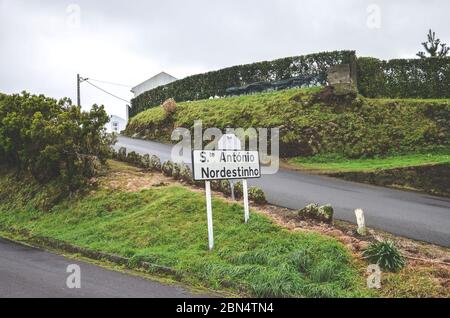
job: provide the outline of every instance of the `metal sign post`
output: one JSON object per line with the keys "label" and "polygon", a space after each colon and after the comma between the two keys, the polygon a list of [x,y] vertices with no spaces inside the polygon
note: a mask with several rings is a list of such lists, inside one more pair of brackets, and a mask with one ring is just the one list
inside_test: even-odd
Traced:
{"label": "metal sign post", "polygon": [[209,246],[209,250],[213,250],[214,246],[213,224],[212,211],[212,203],[211,190],[211,186],[210,181],[206,181],[205,184],[206,196],[207,216],[208,230]]}
{"label": "metal sign post", "polygon": [[244,215],[245,223],[248,223],[250,217],[249,208],[248,189],[247,179],[244,179],[242,183],[243,183],[243,187],[244,205]]}

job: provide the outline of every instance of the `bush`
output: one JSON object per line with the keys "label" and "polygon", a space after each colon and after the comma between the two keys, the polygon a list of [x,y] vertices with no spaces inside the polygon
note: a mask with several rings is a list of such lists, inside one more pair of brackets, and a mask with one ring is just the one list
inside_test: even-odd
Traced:
{"label": "bush", "polygon": [[381,242],[371,243],[367,249],[363,252],[363,256],[367,258],[369,262],[374,264],[378,264],[382,270],[393,272],[397,272],[405,266],[405,260],[398,249],[392,241],[383,241]]}
{"label": "bush", "polygon": [[175,180],[179,180],[181,177],[181,172],[182,166],[180,164],[174,163],[173,166],[172,172],[172,176]]}
{"label": "bush", "polygon": [[198,181],[194,180],[193,183],[196,187],[205,188],[205,181]]}
{"label": "bush", "polygon": [[385,61],[374,58],[367,58],[363,57],[357,59],[358,85],[359,92],[366,97],[413,98],[450,98],[450,57],[442,58],[410,59],[397,59]]}
{"label": "bush", "polygon": [[235,198],[238,199],[238,200],[243,198],[243,187],[242,182],[235,182],[234,185],[234,190]]}
{"label": "bush", "polygon": [[320,222],[331,223],[333,222],[333,217],[334,211],[331,205],[320,206],[317,204],[312,204],[308,205],[304,208],[298,211],[298,216],[303,219],[314,219],[320,221]]}
{"label": "bush", "polygon": [[125,147],[121,147],[118,151],[117,155],[117,159],[120,161],[121,161],[125,162],[127,158],[127,149]]}
{"label": "bush", "polygon": [[126,159],[126,163],[127,162],[138,167],[142,168],[143,166],[142,156],[139,154],[133,151],[129,153],[128,154]]}
{"label": "bush", "polygon": [[227,88],[234,87],[239,87],[258,82],[271,82],[300,76],[301,75],[310,78],[309,85],[326,85],[327,71],[329,67],[337,64],[348,63],[353,64],[355,57],[355,51],[334,51],[280,59],[268,62],[261,62],[227,68],[217,71],[191,76],[174,82],[164,86],[158,87],[143,94],[132,100],[130,114],[131,117],[146,109],[158,106],[168,99],[173,98],[179,102],[193,100],[207,99],[212,96],[225,96]]}
{"label": "bush", "polygon": [[221,182],[218,180],[213,180],[210,182],[211,186],[211,190],[220,192],[221,190]]}
{"label": "bush", "polygon": [[150,155],[148,154],[146,154],[142,156],[142,162],[143,168],[148,170],[152,170],[151,163]]}
{"label": "bush", "polygon": [[318,216],[319,220],[320,220],[327,223],[331,223],[333,222],[334,210],[332,206],[328,204],[328,205],[323,206],[319,207],[318,212]]}
{"label": "bush", "polygon": [[111,145],[115,139],[107,135],[104,128],[109,119],[103,107],[94,105],[89,112],[83,112],[80,107],[73,106],[70,100],[66,98],[59,101],[42,95],[36,96],[25,92],[20,95],[1,95],[0,102],[0,152],[3,161],[13,167],[20,173],[30,173],[39,183],[46,183],[55,179],[61,180],[63,187],[70,191],[74,191],[87,184],[89,178],[93,177],[111,155]]}
{"label": "bush", "polygon": [[162,165],[162,171],[165,176],[170,177],[172,176],[173,170],[173,162],[169,160],[169,161],[164,162]]}
{"label": "bush", "polygon": [[222,180],[220,186],[221,192],[226,196],[231,196],[231,185],[229,180]]}
{"label": "bush", "polygon": [[150,166],[151,170],[156,171],[161,171],[161,161],[158,156],[152,155],[150,161]]}
{"label": "bush", "polygon": [[192,172],[188,166],[184,165],[182,165],[180,173],[180,180],[190,185],[194,184],[193,176]]}
{"label": "bush", "polygon": [[254,203],[259,204],[266,204],[267,202],[264,192],[261,188],[257,187],[250,187],[248,190],[249,199],[253,201]]}

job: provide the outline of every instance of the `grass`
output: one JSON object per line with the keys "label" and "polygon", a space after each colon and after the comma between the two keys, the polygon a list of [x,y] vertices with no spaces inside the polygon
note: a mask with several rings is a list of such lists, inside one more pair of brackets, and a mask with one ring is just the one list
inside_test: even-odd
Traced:
{"label": "grass", "polygon": [[381,169],[388,169],[401,168],[425,165],[450,163],[450,148],[441,148],[425,153],[416,153],[393,155],[384,157],[357,159],[349,159],[337,154],[331,154],[319,155],[311,157],[297,157],[289,159],[287,163],[294,167],[302,169],[313,170],[320,170],[328,172],[369,172]]}
{"label": "grass", "polygon": [[208,252],[205,204],[203,195],[179,186],[153,188],[139,192],[125,192],[101,188],[85,196],[63,201],[46,213],[36,208],[36,202],[46,196],[41,187],[30,182],[19,182],[3,171],[0,178],[0,223],[1,227],[28,230],[31,234],[60,240],[82,247],[155,263],[173,268],[182,273],[184,282],[198,286],[236,291],[246,295],[261,297],[361,297],[374,295],[364,288],[365,282],[356,269],[351,256],[343,245],[334,239],[311,233],[293,233],[283,229],[264,216],[253,213],[250,223],[246,225],[242,220],[242,206],[213,199],[215,240],[216,247],[213,252]]}
{"label": "grass", "polygon": [[127,133],[131,135],[135,133],[140,133],[144,130],[150,128],[158,128],[160,130],[154,134],[150,133],[152,138],[163,141],[170,141],[170,137],[173,127],[184,127],[188,128],[193,127],[194,121],[198,120],[202,120],[205,128],[210,127],[224,128],[233,127],[239,128],[256,127],[275,127],[282,124],[283,120],[280,116],[267,116],[267,111],[271,108],[278,108],[284,105],[288,105],[290,100],[301,93],[309,96],[321,89],[317,87],[312,88],[292,89],[277,92],[273,92],[211,100],[203,100],[178,103],[175,116],[168,119],[162,107],[157,107],[141,112],[132,118],[127,128]]}
{"label": "grass", "polygon": [[[166,114],[161,106],[140,113],[131,119],[126,131],[129,136],[137,135],[144,138],[168,142],[175,127],[192,128],[195,120],[202,120],[204,129],[214,127],[224,131],[228,128],[280,128],[280,146],[281,156],[285,158],[338,154],[344,158],[373,158],[385,156],[391,153],[414,153],[423,151],[430,147],[449,144],[450,138],[449,132],[450,100],[386,99],[369,99],[361,96],[343,101],[338,104],[326,104],[315,97],[321,88],[296,89],[228,98],[179,103],[175,113],[171,115]],[[412,159],[418,161],[425,157]]]}

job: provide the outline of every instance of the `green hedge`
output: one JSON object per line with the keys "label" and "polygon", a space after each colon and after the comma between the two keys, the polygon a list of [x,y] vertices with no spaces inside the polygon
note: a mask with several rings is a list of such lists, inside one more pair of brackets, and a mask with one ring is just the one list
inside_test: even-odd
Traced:
{"label": "green hedge", "polygon": [[177,102],[206,99],[212,96],[225,96],[227,88],[244,86],[252,83],[264,81],[270,82],[305,75],[313,76],[310,85],[322,85],[326,83],[326,75],[329,67],[337,64],[348,63],[354,63],[356,58],[354,51],[334,51],[286,58],[244,65],[235,66],[216,71],[195,75],[149,91],[132,100],[131,105],[130,116],[134,116],[141,111],[160,105],[168,98],[174,98]]}
{"label": "green hedge", "polygon": [[450,58],[403,59],[398,59],[386,61],[368,57],[363,57],[357,59],[358,85],[359,92],[364,96],[373,98],[377,97],[400,98],[450,98]]}

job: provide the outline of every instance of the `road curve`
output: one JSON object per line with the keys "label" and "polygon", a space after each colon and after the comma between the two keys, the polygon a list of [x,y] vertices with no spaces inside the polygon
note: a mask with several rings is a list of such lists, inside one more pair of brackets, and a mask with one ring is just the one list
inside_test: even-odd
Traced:
{"label": "road curve", "polygon": [[[201,297],[190,293],[181,287],[173,286],[168,286],[138,277],[108,270],[88,263],[72,260],[37,249],[21,245],[0,238],[0,298],[129,298],[182,298]],[[76,264],[80,267],[81,289],[69,289],[65,283],[71,273],[66,273],[67,265]]]}
{"label": "road curve", "polygon": [[[386,188],[351,182],[327,177],[281,169],[276,175],[266,175],[257,180],[251,180],[251,184],[259,186],[265,191],[268,201],[272,204],[293,209],[299,209],[312,202],[323,204],[332,204],[335,209],[335,215],[336,219],[355,222],[354,209],[361,208],[365,211],[367,226],[383,230],[398,235],[443,246],[450,247],[450,200],[419,193]],[[149,154],[156,155],[164,161],[171,159],[172,146],[159,143],[120,136],[115,148],[126,147],[128,152],[133,151],[142,154]],[[190,154],[186,154],[186,163],[190,163]]]}

